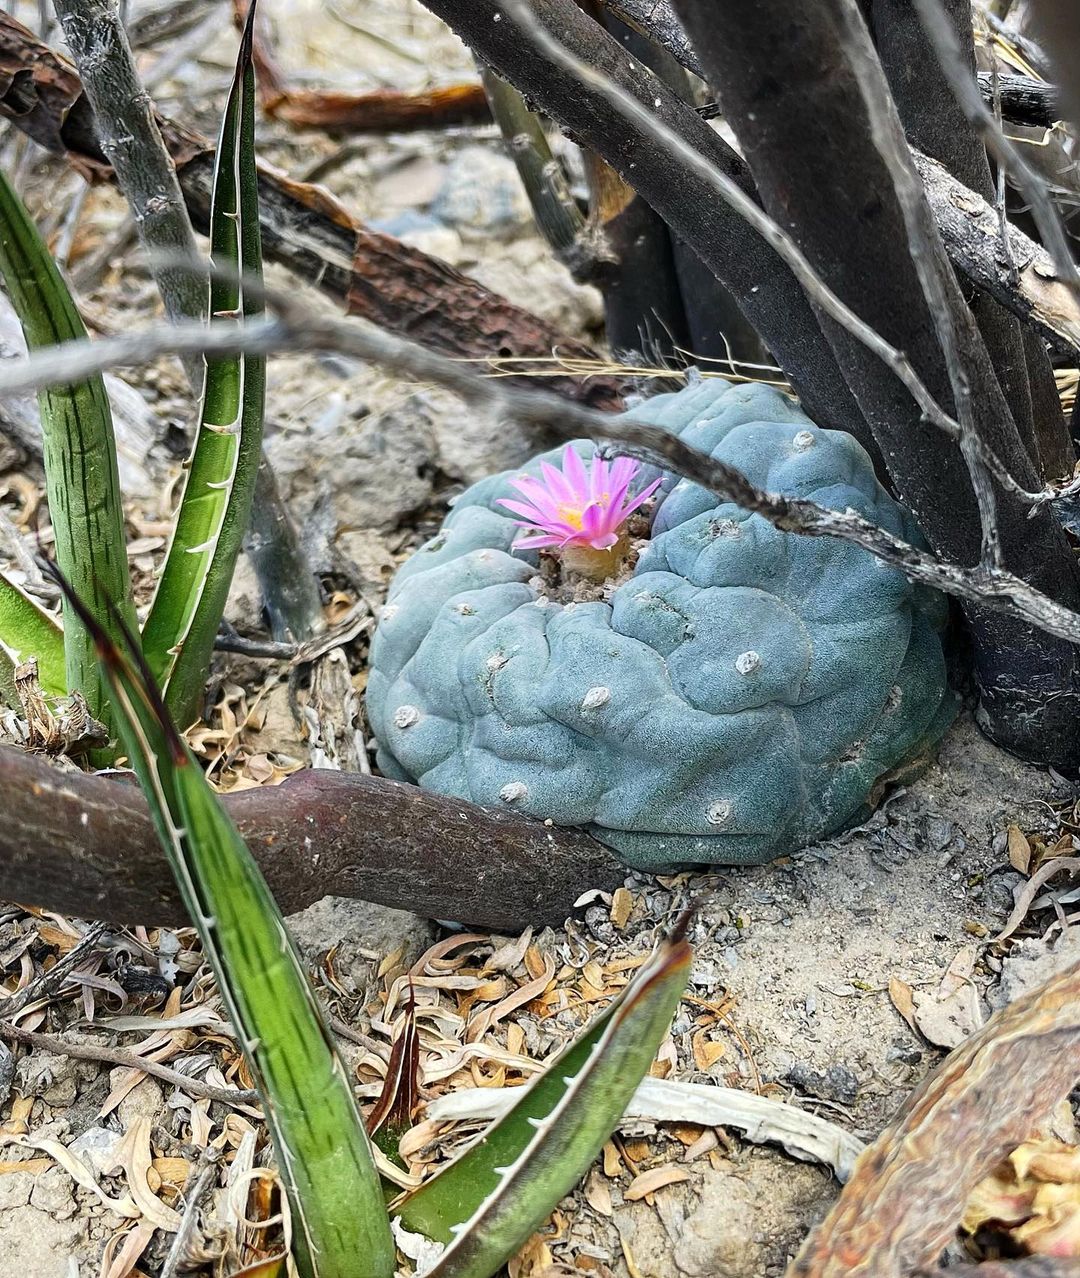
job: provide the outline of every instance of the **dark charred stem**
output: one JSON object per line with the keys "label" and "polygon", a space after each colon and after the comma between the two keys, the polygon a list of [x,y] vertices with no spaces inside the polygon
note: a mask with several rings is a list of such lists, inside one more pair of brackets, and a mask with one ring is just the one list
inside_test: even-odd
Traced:
{"label": "dark charred stem", "polygon": [[[810,7],[793,0],[760,0],[751,8],[731,1],[677,0],[676,6],[714,82],[722,85],[726,116],[738,136],[767,210],[787,227],[827,284],[865,321],[906,353],[939,404],[954,405],[953,382],[960,371],[979,410],[975,429],[1024,485],[1039,482],[997,381],[993,366],[934,236],[916,246],[906,226],[895,173],[877,145],[843,32],[850,0],[821,0]],[[823,326],[884,455],[895,485],[938,553],[968,565],[980,561],[980,517],[964,460],[956,446],[929,435],[919,408],[891,373],[854,346],[848,333],[829,321]],[[1075,649],[969,606],[984,725],[1001,743],[1036,758],[1049,748],[1059,759],[1080,758],[1080,734],[1069,724],[1080,704],[1080,666]],[[995,493],[996,529],[1007,566],[1071,608],[1080,603],[1080,576],[1056,520],[1048,510],[1031,518],[1024,504],[999,488]],[[916,249],[934,266],[958,345],[955,360],[947,361],[936,335],[943,315],[929,309],[913,254]]]}
{"label": "dark charred stem", "polygon": [[[425,0],[426,6],[444,20],[481,57],[615,169],[697,254],[729,291],[790,378],[810,417],[824,425],[846,428],[870,449],[876,447],[803,291],[780,256],[726,204],[716,199],[712,184],[682,158],[657,147],[651,131],[628,121],[606,93],[580,79],[535,44],[519,19],[497,0]],[[537,0],[532,10],[537,21],[583,60],[607,76],[652,115],[667,124],[691,147],[751,192],[754,184],[738,155],[654,73],[633,58],[571,0]]]}

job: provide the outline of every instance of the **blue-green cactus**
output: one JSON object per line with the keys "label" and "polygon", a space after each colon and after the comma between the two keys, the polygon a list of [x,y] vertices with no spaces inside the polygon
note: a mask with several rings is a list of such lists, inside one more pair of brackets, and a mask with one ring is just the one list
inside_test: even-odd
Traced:
{"label": "blue-green cactus", "polygon": [[[549,453],[522,469],[484,479],[461,495],[440,532],[398,571],[374,640],[367,703],[383,772],[435,791],[565,824],[583,824],[636,868],[660,871],[691,863],[757,864],[848,825],[866,809],[877,780],[938,740],[953,713],[939,637],[945,602],[862,550],[836,540],[792,535],[684,480],[664,475],[648,539],[630,577],[597,601],[562,604],[551,599],[535,552],[512,549],[519,529],[496,501],[515,495],[508,481],[558,457]],[[710,379],[636,407],[634,417],[661,426],[740,470],[765,489],[854,510],[899,536],[918,539],[912,519],[877,483],[867,454],[849,434],[816,428],[790,400],[771,388]],[[592,443],[574,444],[587,457]],[[646,469],[640,483],[661,473]]]}

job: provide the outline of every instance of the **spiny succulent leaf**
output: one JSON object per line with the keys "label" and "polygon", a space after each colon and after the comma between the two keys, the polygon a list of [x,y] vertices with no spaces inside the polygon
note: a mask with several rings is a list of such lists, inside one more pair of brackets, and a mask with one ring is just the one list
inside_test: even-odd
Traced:
{"label": "spiny succulent leaf", "polygon": [[528,1238],[587,1170],[620,1118],[661,1043],[686,984],[691,959],[689,945],[680,937],[664,941],[616,1002],[527,1089],[513,1109],[484,1133],[480,1140],[444,1170],[403,1200],[397,1213],[404,1228],[448,1245],[426,1278],[489,1278]]}
{"label": "spiny succulent leaf", "polygon": [[[200,422],[172,538],[144,632],[143,644],[153,676],[164,688],[169,711],[184,724],[192,718],[205,683],[214,641],[251,511],[261,447],[265,392],[265,360],[262,356],[240,355],[208,360]],[[261,282],[262,270],[255,146],[255,81],[252,63],[252,3],[224,116],[217,154],[211,214],[211,254],[215,267],[235,274],[213,276],[210,285],[210,323],[240,325],[263,311],[261,297],[243,284],[246,277]]]}
{"label": "spiny succulent leaf", "polygon": [[[135,625],[111,410],[101,375],[80,382],[45,389],[38,393],[49,513],[55,536],[55,553],[60,569],[105,631],[118,638],[117,616],[131,626]],[[31,350],[88,337],[69,290],[34,223],[9,181],[0,173],[0,273]],[[93,717],[111,727],[105,680],[97,662],[92,641],[77,617],[69,617],[63,631],[65,678],[61,690],[81,691]],[[39,653],[39,672],[49,664]]]}
{"label": "spiny succulent leaf", "polygon": [[63,631],[55,618],[41,607],[6,576],[0,572],[0,685],[11,684],[15,667],[32,657],[37,660],[39,685],[49,695],[62,696],[66,692]]}
{"label": "spiny succulent leaf", "polygon": [[382,1188],[348,1078],[285,923],[259,868],[174,725],[139,653],[123,654],[62,580],[67,598],[91,633],[110,686],[124,746],[145,792],[156,829],[189,914],[195,924],[263,1102],[281,1174],[290,1201],[297,1266],[302,1278],[391,1278],[394,1256]]}

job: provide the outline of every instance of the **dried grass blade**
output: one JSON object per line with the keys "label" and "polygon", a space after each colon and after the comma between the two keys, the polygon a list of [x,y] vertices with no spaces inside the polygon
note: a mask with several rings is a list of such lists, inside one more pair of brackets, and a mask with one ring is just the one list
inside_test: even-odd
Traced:
{"label": "dried grass blade", "polygon": [[494,1124],[470,1149],[401,1203],[398,1215],[403,1228],[448,1244],[427,1278],[487,1278],[512,1256],[586,1170],[600,1150],[653,1059],[685,987],[690,961],[690,948],[680,935],[664,941],[616,1002],[526,1090],[511,1112]]}

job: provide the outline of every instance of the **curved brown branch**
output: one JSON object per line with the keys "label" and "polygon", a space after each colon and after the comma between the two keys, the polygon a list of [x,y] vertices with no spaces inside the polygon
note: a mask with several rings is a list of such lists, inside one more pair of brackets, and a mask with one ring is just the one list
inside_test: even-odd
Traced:
{"label": "curved brown branch", "polygon": [[[1076,965],[1009,1006],[945,1060],[909,1100],[901,1117],[860,1156],[853,1175],[829,1215],[811,1235],[788,1272],[789,1278],[835,1278],[857,1272],[884,1278],[911,1278],[912,1274],[930,1272],[951,1237],[972,1189],[994,1164],[1022,1142],[1069,1092],[1080,1074],[1080,965]],[[983,1269],[967,1270],[976,1278]]]}
{"label": "curved brown branch", "polygon": [[[269,165],[260,164],[260,219],[264,253],[366,319],[392,331],[409,334],[420,328],[439,350],[456,358],[480,360],[500,354],[521,358],[550,358],[554,350],[571,360],[596,360],[596,352],[581,342],[567,340],[553,326],[419,250],[370,231],[323,187],[291,179]],[[0,11],[0,114],[51,152],[62,155],[88,178],[109,178],[112,172],[98,141],[96,119],[75,69],[8,14]],[[171,119],[155,119],[177,170],[181,190],[196,230],[207,231],[216,152],[210,140]],[[600,375],[584,380],[559,374],[546,380],[549,389],[601,409],[619,408],[624,387],[617,378]]]}
{"label": "curved brown branch", "polygon": [[[613,854],[582,831],[549,826],[515,815],[435,795],[377,777],[314,770],[298,773],[281,785],[224,796],[225,804],[260,865],[284,913],[294,912],[328,895],[359,898],[433,917],[508,930],[565,920],[582,894],[593,888],[613,890],[626,873]],[[79,917],[147,924],[179,923],[187,918],[139,790],[134,785],[76,772],[60,772],[41,759],[10,747],[0,747],[0,788],[5,800],[5,818],[0,827],[0,883],[5,898]]]}

